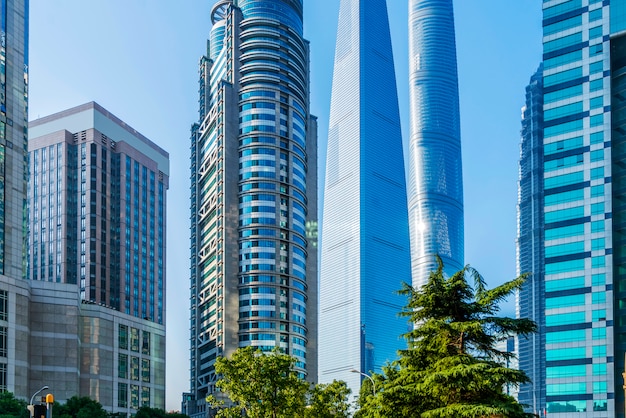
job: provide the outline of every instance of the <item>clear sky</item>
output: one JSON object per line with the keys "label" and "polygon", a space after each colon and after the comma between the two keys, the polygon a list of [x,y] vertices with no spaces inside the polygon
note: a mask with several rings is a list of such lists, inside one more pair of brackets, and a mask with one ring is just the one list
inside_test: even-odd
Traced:
{"label": "clear sky", "polygon": [[[205,52],[210,26],[209,12],[215,0],[53,0],[30,0],[30,121],[44,116],[94,100],[170,153],[170,188],[168,192],[167,235],[167,409],[180,409],[181,392],[188,390],[189,244],[189,132],[191,124],[197,120],[197,65],[199,57]],[[516,209],[520,119],[520,110],[524,103],[524,89],[541,58],[541,0],[454,0],[461,109],[465,215],[465,260],[482,273],[491,287],[515,276]],[[319,117],[320,195],[323,183],[335,37],[339,0],[305,0],[305,36],[311,43],[311,112]],[[404,138],[408,138],[407,0],[388,0]],[[502,307],[505,313],[514,315],[513,300]]]}

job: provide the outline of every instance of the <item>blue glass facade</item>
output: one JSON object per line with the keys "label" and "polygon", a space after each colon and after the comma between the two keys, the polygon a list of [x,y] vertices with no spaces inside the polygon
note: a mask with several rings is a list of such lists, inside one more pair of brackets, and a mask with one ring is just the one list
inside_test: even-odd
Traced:
{"label": "blue glass facade", "polygon": [[380,370],[385,363],[395,359],[397,350],[405,346],[400,334],[407,332],[407,322],[396,315],[406,301],[395,293],[403,282],[410,282],[410,259],[405,180],[400,123],[392,51],[385,0],[342,0],[340,6],[331,101],[323,219],[320,281],[319,352],[319,382],[330,382],[334,379],[347,381],[354,395],[358,394],[362,377],[351,370],[367,373]]}
{"label": "blue glass facade", "polygon": [[[534,381],[520,388],[519,399],[535,412],[576,417],[624,417],[624,401],[621,374],[624,368],[624,354],[626,350],[625,310],[626,287],[623,275],[625,247],[623,222],[624,170],[623,132],[624,50],[624,1],[579,0],[559,1],[543,1],[543,43],[542,100],[531,105],[542,106],[541,112],[533,112],[531,118],[542,146],[527,151],[534,154],[525,159],[526,121],[522,125],[522,153],[520,165],[520,190],[518,256],[518,271],[532,273],[532,277],[518,295],[518,315],[535,319],[539,325],[539,333],[529,340],[518,339],[520,366]],[[525,170],[527,160],[542,162],[532,171]],[[529,231],[536,226],[543,230]]]}
{"label": "blue glass facade", "polygon": [[[540,328],[545,325],[543,310],[535,308],[544,302],[544,293],[543,256],[544,250],[543,181],[544,152],[543,147],[543,69],[541,66],[532,77],[526,89],[526,103],[522,111],[522,120],[519,173],[517,255],[518,253],[517,268],[518,274],[525,272],[533,272],[526,285],[518,295],[518,315],[535,321]],[[519,365],[521,369],[525,370],[532,382],[544,381],[545,377],[545,361],[542,353],[545,346],[545,337],[541,332],[525,338],[518,338]],[[533,384],[522,384],[519,390],[518,399],[538,411],[540,405],[545,404],[545,390],[539,387],[534,390]],[[564,220],[569,218],[567,214],[560,215],[555,213],[547,222]],[[553,155],[561,150],[552,146],[546,153]]]}
{"label": "blue glass facade", "polygon": [[313,381],[317,374],[316,338],[317,334],[317,143],[316,120],[309,112],[309,46],[302,33],[302,0],[241,0],[216,2],[211,13],[213,25],[209,38],[208,55],[200,59],[200,120],[192,128],[191,165],[191,392],[197,401],[188,413],[203,415],[205,408],[204,397],[215,390],[216,377],[213,366],[217,356],[229,356],[239,347],[254,346],[266,352],[277,347],[296,357],[301,377]]}
{"label": "blue glass facade", "polygon": [[27,212],[26,187],[28,176],[27,138],[28,116],[28,0],[0,0],[0,274],[15,278],[24,278],[26,274],[26,244]]}
{"label": "blue glass facade", "polygon": [[409,178],[408,198],[413,286],[424,285],[430,272],[437,269],[435,254],[443,259],[445,272],[452,275],[464,266],[464,246],[462,167],[457,69],[453,9],[452,0],[411,0],[409,4],[409,75],[410,109]]}

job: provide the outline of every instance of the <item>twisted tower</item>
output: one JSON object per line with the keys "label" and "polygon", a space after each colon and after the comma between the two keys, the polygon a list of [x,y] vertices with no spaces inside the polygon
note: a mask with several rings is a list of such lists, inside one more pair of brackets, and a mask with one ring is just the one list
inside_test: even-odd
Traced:
{"label": "twisted tower", "polygon": [[409,55],[410,113],[409,187],[408,198],[413,285],[420,286],[424,284],[430,272],[436,268],[435,255],[439,255],[444,263],[445,271],[450,274],[461,269],[464,263],[463,236],[463,197],[458,88],[454,22],[452,0],[411,0],[409,12]]}

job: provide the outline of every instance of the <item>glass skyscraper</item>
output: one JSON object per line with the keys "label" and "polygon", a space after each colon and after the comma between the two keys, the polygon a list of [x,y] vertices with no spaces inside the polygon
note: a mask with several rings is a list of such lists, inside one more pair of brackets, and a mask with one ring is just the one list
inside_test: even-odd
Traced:
{"label": "glass skyscraper", "polygon": [[[59,389],[53,393],[61,401],[77,394],[97,400],[110,411],[126,415],[135,413],[142,406],[165,407],[166,213],[169,178],[169,154],[94,101],[29,122],[29,155],[30,175],[28,184],[29,228],[29,277],[32,289],[48,289],[48,298],[40,296],[33,290],[31,296],[31,387],[41,380],[54,381]],[[65,299],[79,301],[77,318],[64,312],[63,304],[71,305]],[[48,355],[41,357],[41,351],[46,345],[50,347]],[[54,332],[39,332],[55,323]],[[49,289],[63,289],[64,294],[54,294]],[[49,314],[40,319],[40,310]]]}
{"label": "glass skyscraper", "polygon": [[[533,272],[521,292],[517,294],[517,313],[519,317],[529,318],[536,322],[538,326],[545,325],[543,310],[537,308],[543,303],[544,293],[544,277],[543,254],[544,250],[543,187],[543,69],[541,65],[537,72],[532,76],[529,84],[526,88],[526,103],[522,111],[522,122],[519,169],[517,260],[517,274],[524,272]],[[545,345],[545,336],[540,332],[518,340],[518,351],[525,354],[519,357],[519,364],[533,382],[545,381],[545,360],[539,353]],[[545,404],[545,389],[541,390],[537,385],[537,390],[533,391],[533,385],[525,384],[520,387],[519,397],[534,410],[539,410],[538,405]]]}
{"label": "glass skyscraper", "polygon": [[90,102],[31,122],[29,128],[30,173],[29,186],[29,279],[78,284],[81,300],[102,304],[124,313],[163,325],[165,321],[166,193],[169,186],[169,154],[95,102]]}
{"label": "glass skyscraper", "polygon": [[402,283],[411,281],[406,193],[401,131],[391,41],[385,0],[342,0],[340,4],[331,102],[323,214],[320,282],[319,351],[319,381],[329,383],[334,379],[346,381],[356,396],[363,377],[351,370],[363,373],[380,372],[382,366],[396,358],[398,349],[406,347],[401,335],[407,331],[408,323],[397,315],[406,301],[396,294]]}
{"label": "glass skyscraper", "polygon": [[410,109],[409,176],[408,200],[413,286],[420,286],[425,284],[430,272],[437,269],[436,255],[440,256],[444,264],[444,272],[452,275],[464,266],[464,244],[462,166],[458,85],[453,8],[452,0],[411,0],[409,4],[409,75]]}
{"label": "glass skyscraper", "polygon": [[28,0],[0,0],[0,214],[0,275],[16,278],[24,278],[26,273],[26,226],[27,218],[26,189],[28,174],[27,130],[28,126]]}
{"label": "glass skyscraper", "polygon": [[626,2],[622,0],[552,0],[543,2],[543,68],[527,88],[527,103],[522,126],[518,247],[518,266],[520,273],[529,272],[533,274],[518,296],[518,315],[532,318],[538,322],[540,332],[529,340],[519,337],[518,344],[520,366],[534,381],[520,388],[519,400],[529,406],[529,410],[544,414],[566,413],[568,417],[624,417],[624,396],[622,374],[626,347],[626,205],[624,198],[626,187],[626,20]]}
{"label": "glass skyscraper", "polygon": [[214,369],[216,356],[229,356],[239,347],[254,346],[265,352],[277,348],[297,358],[296,367],[302,378],[315,381],[317,373],[317,131],[316,118],[309,113],[309,44],[303,37],[303,0],[227,0],[216,2],[211,12],[212,25],[207,54],[200,59],[199,122],[192,127],[191,150],[191,238],[190,345],[191,393],[185,400],[188,414],[204,416],[206,394],[215,392],[216,375]]}

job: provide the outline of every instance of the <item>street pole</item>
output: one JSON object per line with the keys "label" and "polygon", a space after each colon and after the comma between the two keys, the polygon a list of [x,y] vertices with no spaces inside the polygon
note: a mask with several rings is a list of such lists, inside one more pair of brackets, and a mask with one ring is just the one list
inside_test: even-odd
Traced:
{"label": "street pole", "polygon": [[361,372],[355,369],[351,369],[350,372],[359,374],[367,378],[371,381],[373,389],[373,396],[375,396],[376,395],[375,382],[372,377],[367,374],[363,372]]}

